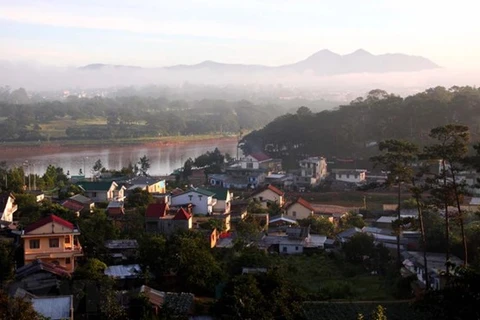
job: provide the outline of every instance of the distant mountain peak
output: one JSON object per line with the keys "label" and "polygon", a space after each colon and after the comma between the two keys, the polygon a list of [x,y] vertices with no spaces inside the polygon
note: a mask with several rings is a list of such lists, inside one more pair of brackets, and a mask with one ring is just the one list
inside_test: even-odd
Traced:
{"label": "distant mountain peak", "polygon": [[[194,65],[183,65],[169,66],[161,69],[173,71],[179,70],[186,71],[204,70],[210,72],[225,74],[227,73],[248,75],[253,74],[266,74],[273,72],[281,71],[285,72],[302,73],[306,72],[318,75],[333,75],[355,73],[375,73],[398,72],[408,72],[425,70],[438,68],[440,67],[428,59],[423,57],[403,54],[385,54],[375,55],[361,48],[349,54],[341,55],[328,49],[324,49],[317,52],[303,60],[290,64],[274,67],[270,67],[259,65],[237,64],[220,63],[210,60],[206,60]],[[126,69],[133,69],[138,67],[117,65],[99,64],[91,64],[80,68],[83,70],[97,70],[105,68]]]}
{"label": "distant mountain peak", "polygon": [[361,48],[359,49],[358,49],[348,55],[354,55],[358,56],[362,55],[367,56],[373,56],[373,54]]}

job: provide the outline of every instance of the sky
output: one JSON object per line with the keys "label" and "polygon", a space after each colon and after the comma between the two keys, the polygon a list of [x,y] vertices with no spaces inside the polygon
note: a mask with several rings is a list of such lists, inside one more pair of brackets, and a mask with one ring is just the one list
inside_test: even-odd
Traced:
{"label": "sky", "polygon": [[401,53],[424,56],[445,68],[480,68],[480,18],[480,2],[475,0],[401,0],[193,0],[189,1],[175,0],[52,0],[46,1],[24,0],[0,0],[0,60],[36,62],[56,66],[78,66],[94,63],[101,63],[156,67],[179,64],[193,64],[208,60],[229,63],[261,64],[274,66],[299,61],[322,49],[329,49],[342,55],[362,48],[374,54]]}

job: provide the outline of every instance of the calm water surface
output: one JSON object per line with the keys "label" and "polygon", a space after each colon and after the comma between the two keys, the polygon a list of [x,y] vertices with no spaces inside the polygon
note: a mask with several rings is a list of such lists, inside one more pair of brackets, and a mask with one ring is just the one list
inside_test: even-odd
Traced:
{"label": "calm water surface", "polygon": [[230,141],[204,142],[193,142],[186,144],[182,144],[163,146],[127,146],[123,147],[119,146],[109,147],[104,146],[92,147],[87,147],[80,150],[64,147],[60,150],[46,154],[39,154],[41,152],[32,148],[31,152],[23,150],[21,156],[12,151],[5,154],[0,154],[0,161],[6,161],[8,165],[14,165],[19,166],[25,163],[30,164],[26,170],[42,175],[50,164],[56,166],[63,167],[65,174],[68,170],[72,176],[79,174],[79,170],[85,170],[87,176],[91,175],[91,170],[95,162],[100,159],[104,167],[117,170],[127,166],[130,162],[134,164],[139,161],[139,158],[145,155],[150,159],[151,166],[148,172],[152,175],[167,175],[171,173],[176,169],[181,167],[186,160],[191,157],[193,159],[208,151],[213,151],[217,146],[222,153],[228,153],[234,157],[236,154],[236,141]]}

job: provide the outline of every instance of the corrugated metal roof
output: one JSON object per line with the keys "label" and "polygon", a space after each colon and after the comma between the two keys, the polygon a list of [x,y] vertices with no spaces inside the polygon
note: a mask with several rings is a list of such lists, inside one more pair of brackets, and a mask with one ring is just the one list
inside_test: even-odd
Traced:
{"label": "corrugated metal roof", "polygon": [[59,296],[55,297],[40,297],[32,299],[32,304],[35,311],[52,320],[56,320],[71,319],[72,300],[72,296]]}
{"label": "corrugated metal roof", "polygon": [[104,274],[111,277],[119,279],[134,278],[135,278],[139,277],[142,271],[140,265],[136,264],[131,264],[133,265],[121,265],[109,266],[105,269]]}

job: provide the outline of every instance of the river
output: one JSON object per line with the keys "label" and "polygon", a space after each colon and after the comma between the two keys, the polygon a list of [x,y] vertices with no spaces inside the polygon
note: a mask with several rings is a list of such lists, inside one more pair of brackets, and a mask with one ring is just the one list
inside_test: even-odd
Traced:
{"label": "river", "polygon": [[105,146],[77,147],[65,146],[51,150],[47,148],[19,148],[18,150],[0,151],[0,161],[6,161],[8,166],[18,166],[25,165],[27,172],[43,175],[49,165],[61,167],[72,175],[79,174],[80,169],[89,176],[95,162],[100,159],[105,168],[118,170],[130,163],[134,164],[145,154],[150,161],[150,168],[148,172],[151,175],[167,175],[181,167],[188,158],[194,158],[208,151],[213,151],[217,146],[222,153],[228,153],[233,157],[237,156],[236,141],[231,139],[212,141],[202,141],[163,145],[151,145]]}

